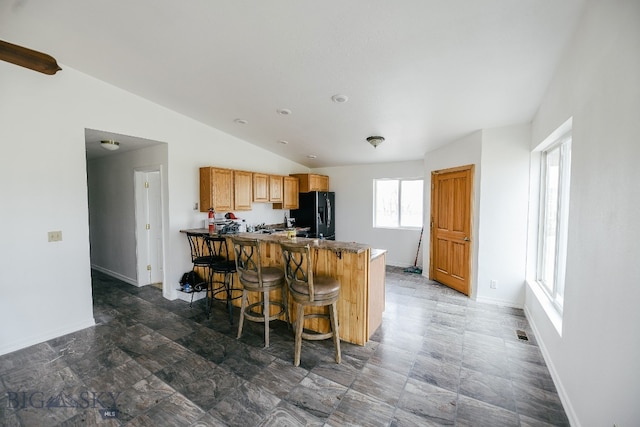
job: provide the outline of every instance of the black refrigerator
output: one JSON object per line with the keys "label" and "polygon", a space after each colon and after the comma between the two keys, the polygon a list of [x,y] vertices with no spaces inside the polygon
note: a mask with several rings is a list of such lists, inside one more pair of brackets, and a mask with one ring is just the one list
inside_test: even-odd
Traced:
{"label": "black refrigerator", "polygon": [[290,217],[295,219],[295,223],[296,227],[311,227],[307,237],[318,238],[324,238],[330,240],[335,240],[335,192],[308,192],[306,193],[299,193],[299,209],[291,210]]}

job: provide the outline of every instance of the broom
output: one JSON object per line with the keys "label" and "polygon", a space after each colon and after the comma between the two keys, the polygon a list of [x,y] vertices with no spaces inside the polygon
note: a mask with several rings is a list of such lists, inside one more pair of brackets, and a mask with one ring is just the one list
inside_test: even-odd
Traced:
{"label": "broom", "polygon": [[411,267],[405,268],[404,272],[419,274],[421,274],[423,269],[417,266],[418,257],[420,249],[423,233],[423,231],[424,227],[422,227],[419,240],[418,247],[415,258],[414,265]]}

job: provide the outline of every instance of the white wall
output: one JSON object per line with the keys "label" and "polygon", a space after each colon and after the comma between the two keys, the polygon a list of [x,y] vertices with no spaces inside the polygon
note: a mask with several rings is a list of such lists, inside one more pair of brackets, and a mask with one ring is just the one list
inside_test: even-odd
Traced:
{"label": "white wall", "polygon": [[[373,179],[380,178],[423,178],[424,174],[421,161],[402,162],[313,169],[314,173],[327,174],[330,178],[330,190],[336,192],[336,239],[342,241],[353,241],[367,244],[375,248],[387,249],[386,264],[404,267],[410,266],[414,264],[420,234],[420,230],[403,230],[381,229],[373,227]],[[422,265],[420,258],[417,265]]]}
{"label": "white wall", "polygon": [[[85,105],[77,99],[67,98],[67,91],[71,89],[72,72],[52,77],[17,67],[5,62],[0,62],[0,139],[3,151],[0,161],[0,222],[2,229],[0,246],[0,355],[23,347],[94,324],[90,281],[84,136],[84,126],[73,126],[74,118]],[[47,231],[62,230],[62,241],[47,243]]]}
{"label": "white wall", "polygon": [[637,0],[593,1],[588,4],[571,45],[557,71],[532,125],[532,147],[544,140],[547,135],[569,118],[573,116],[572,165],[565,301],[561,336],[556,331],[537,298],[528,287],[526,298],[526,313],[534,327],[572,423],[577,426],[631,426],[640,424],[640,335],[637,330],[640,323],[640,265],[639,261],[640,175],[638,164],[640,156],[640,4]]}
{"label": "white wall", "polygon": [[[0,245],[0,323],[14,326],[0,328],[0,355],[93,324],[90,270],[86,160],[85,155],[85,128],[94,129],[153,140],[166,142],[168,151],[167,180],[168,191],[165,243],[165,282],[177,283],[181,273],[189,267],[188,245],[180,229],[194,227],[205,214],[193,213],[193,203],[199,200],[198,167],[208,165],[285,174],[308,170],[299,165],[78,72],[62,64],[63,70],[51,77],[4,62],[0,62],[0,133],[4,154],[0,160],[0,211],[3,235]],[[47,243],[47,231],[62,230],[63,242]],[[165,289],[165,297],[175,298],[175,289]],[[262,205],[258,210],[265,214],[272,212]],[[283,211],[275,211],[274,218],[283,218]]]}
{"label": "white wall", "polygon": [[[430,224],[431,206],[431,173],[438,170],[473,164],[475,166],[472,191],[473,197],[471,243],[471,256],[472,260],[471,273],[471,289],[470,296],[475,299],[477,291],[479,232],[479,212],[481,189],[481,162],[482,132],[478,131],[425,154],[423,166],[425,179],[425,224]],[[423,259],[423,276],[429,277],[429,253],[430,231],[429,227],[425,227],[423,239],[424,244]]]}
{"label": "white wall", "polygon": [[[477,297],[478,301],[495,303],[523,308],[526,258],[528,200],[529,180],[529,161],[530,127],[529,124],[495,129],[482,130],[481,172],[478,241],[478,254]],[[490,280],[497,280],[497,289],[490,289]]]}

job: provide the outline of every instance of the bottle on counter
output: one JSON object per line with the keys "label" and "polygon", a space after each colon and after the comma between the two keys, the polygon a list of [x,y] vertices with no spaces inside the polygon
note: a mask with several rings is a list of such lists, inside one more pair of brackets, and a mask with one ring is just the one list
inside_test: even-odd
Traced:
{"label": "bottle on counter", "polygon": [[243,219],[240,224],[239,229],[238,231],[242,233],[248,232],[247,231],[247,225],[246,220]]}

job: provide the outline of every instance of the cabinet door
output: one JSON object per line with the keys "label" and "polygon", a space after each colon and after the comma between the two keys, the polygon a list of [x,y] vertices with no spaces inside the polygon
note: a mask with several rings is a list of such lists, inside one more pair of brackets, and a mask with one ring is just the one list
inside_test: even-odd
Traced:
{"label": "cabinet door", "polygon": [[283,176],[283,202],[277,202],[272,204],[273,209],[299,209],[299,178],[292,176]]}
{"label": "cabinet door", "polygon": [[252,173],[245,171],[233,171],[234,181],[234,210],[251,210],[252,196]]}
{"label": "cabinet door", "polygon": [[212,169],[214,168],[208,167],[203,167],[199,169],[200,199],[199,206],[200,204],[200,212],[206,212],[210,207],[214,207],[213,182]]}
{"label": "cabinet door", "polygon": [[220,169],[214,168],[215,208],[216,211],[224,211],[231,210],[234,204],[233,183],[233,171],[228,169]]}
{"label": "cabinet door", "polygon": [[253,202],[269,202],[269,176],[265,174],[259,173],[253,173]]}
{"label": "cabinet door", "polygon": [[298,209],[299,205],[299,183],[298,178],[292,177],[284,177],[283,183],[284,189],[284,196],[283,205],[284,209]]}
{"label": "cabinet door", "polygon": [[228,169],[215,168],[211,167],[200,168],[200,212],[206,212],[211,206],[217,211],[228,211],[233,209],[233,171]]}
{"label": "cabinet door", "polygon": [[329,191],[329,177],[325,175],[319,175],[311,174],[309,178],[310,184],[310,191]]}
{"label": "cabinet door", "polygon": [[325,175],[309,174],[291,174],[290,176],[298,177],[299,181],[299,192],[324,191],[329,191],[329,177]]}
{"label": "cabinet door", "polygon": [[278,175],[269,175],[269,202],[283,202],[283,177]]}

